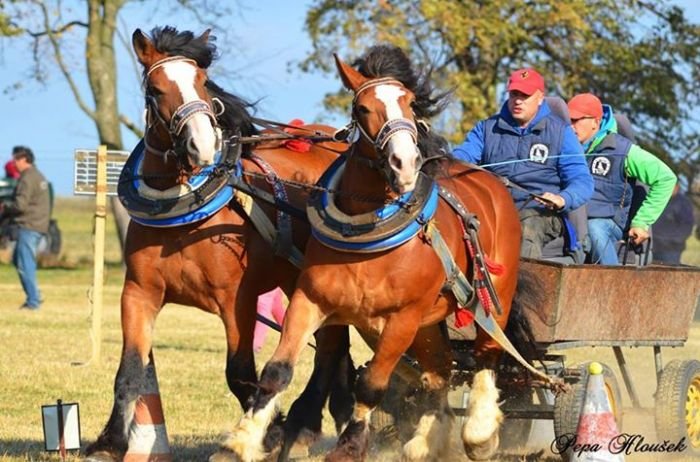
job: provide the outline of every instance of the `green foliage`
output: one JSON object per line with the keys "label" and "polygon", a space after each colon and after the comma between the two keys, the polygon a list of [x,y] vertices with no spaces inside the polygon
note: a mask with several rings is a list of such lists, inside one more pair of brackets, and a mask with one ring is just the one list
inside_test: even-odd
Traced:
{"label": "green foliage", "polygon": [[[683,11],[666,0],[655,2],[632,0],[484,0],[469,1],[423,0],[344,1],[337,0],[316,0],[307,14],[306,28],[313,42],[313,50],[300,65],[303,71],[332,72],[332,52],[340,53],[347,61],[357,57],[372,43],[386,42],[403,47],[421,67],[434,69],[434,77],[439,87],[452,89],[459,106],[454,115],[458,124],[442,127],[452,141],[459,142],[475,122],[497,112],[508,74],[518,67],[533,66],[545,75],[549,92],[568,98],[579,92],[592,91],[619,111],[629,114],[646,143],[658,151],[675,154],[679,161],[692,145],[688,145],[696,134],[698,121],[687,121],[700,100],[700,26],[688,22]],[[327,107],[339,109],[338,100],[327,99]]]}

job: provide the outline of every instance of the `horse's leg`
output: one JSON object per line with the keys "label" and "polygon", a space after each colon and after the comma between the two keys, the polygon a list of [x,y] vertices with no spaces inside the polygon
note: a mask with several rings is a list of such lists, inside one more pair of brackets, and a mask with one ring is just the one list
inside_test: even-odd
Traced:
{"label": "horse's leg", "polygon": [[388,320],[378,340],[374,356],[365,369],[360,370],[355,387],[355,395],[356,401],[352,417],[348,425],[340,436],[335,449],[327,455],[325,460],[329,462],[346,462],[364,460],[367,451],[369,432],[369,421],[372,410],[380,403],[387,389],[391,375],[402,355],[411,344],[417,332],[419,321],[419,312],[414,317],[402,311],[391,316]]}
{"label": "horse's leg", "polygon": [[331,386],[329,400],[329,410],[334,420],[337,433],[340,434],[351,418],[355,401],[354,396],[354,386],[357,372],[350,354],[349,328],[344,326],[343,335],[338,337],[341,340],[335,357],[333,361],[336,365],[336,369]]}
{"label": "horse's leg", "polygon": [[128,438],[130,426],[133,419],[135,406],[145,374],[145,367],[148,362],[152,344],[152,333],[154,323],[161,303],[154,301],[154,295],[146,293],[135,283],[127,281],[121,298],[123,345],[121,359],[114,385],[114,402],[112,412],[108,422],[96,441],[86,448],[87,461],[121,461],[128,449]]}
{"label": "horse's leg", "polygon": [[[244,414],[249,411],[253,403],[258,381],[254,358],[253,339],[256,320],[256,304],[259,291],[257,287],[245,286],[244,282],[236,293],[235,302],[224,302],[221,317],[225,325],[227,344],[226,378],[229,388],[240,403]],[[269,452],[280,446],[283,441],[284,432],[282,415],[278,413],[274,416],[274,421],[264,436],[264,444],[265,452]],[[221,450],[210,457],[211,462],[238,460],[228,449],[227,442],[223,442]]]}
{"label": "horse's leg", "polygon": [[223,452],[234,455],[244,461],[258,461],[266,457],[267,453],[263,439],[268,428],[278,412],[277,405],[279,394],[287,388],[292,379],[293,369],[303,348],[312,335],[320,326],[325,318],[318,305],[310,301],[302,290],[296,290],[287,311],[279,344],[273,355],[264,368],[252,403],[232,433],[223,444],[223,448],[215,457]]}
{"label": "horse's leg", "polygon": [[[498,450],[499,440],[499,428],[504,418],[498,404],[499,396],[499,391],[496,387],[495,371],[502,355],[503,351],[500,345],[484,331],[478,327],[474,353],[477,363],[482,369],[474,377],[470,393],[466,417],[462,429],[462,438],[466,452],[472,460],[483,460],[488,459]],[[494,286],[503,310],[500,315],[492,310],[491,314],[501,329],[505,329],[511,308],[517,282],[517,261],[506,263],[506,267],[512,269],[508,273],[493,278]]]}
{"label": "horse's leg", "polygon": [[444,322],[440,325],[427,326],[419,330],[411,348],[423,371],[421,378],[422,389],[421,398],[423,411],[412,439],[404,445],[403,451],[404,460],[413,461],[432,460],[440,460],[449,447],[450,434],[454,417],[447,400],[452,359],[451,350],[444,327]]}
{"label": "horse's leg", "polygon": [[244,412],[250,407],[253,395],[256,389],[257,375],[255,368],[253,345],[253,337],[256,319],[256,313],[257,291],[252,289],[241,286],[236,293],[235,301],[230,299],[222,303],[221,318],[225,326],[227,346],[226,371],[226,378],[229,388],[240,403]]}
{"label": "horse's leg", "polygon": [[352,412],[352,384],[354,380],[354,368],[349,353],[349,330],[347,326],[327,326],[316,332],[316,350],[313,372],[302,394],[293,402],[285,423],[285,441],[278,460],[282,461],[287,460],[292,445],[299,439],[298,444],[309,446],[315,442],[321,433],[322,411],[330,392],[331,398],[329,406],[339,432],[349,419]]}
{"label": "horse's leg", "polygon": [[489,460],[499,447],[499,427],[503,420],[503,414],[498,405],[499,391],[496,387],[494,370],[489,369],[483,369],[475,374],[470,391],[466,417],[462,430],[462,437],[464,449],[471,460]]}

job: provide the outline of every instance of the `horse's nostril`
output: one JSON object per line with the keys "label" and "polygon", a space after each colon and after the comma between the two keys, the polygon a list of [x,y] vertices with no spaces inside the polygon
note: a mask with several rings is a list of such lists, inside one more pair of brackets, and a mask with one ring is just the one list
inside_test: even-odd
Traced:
{"label": "horse's nostril", "polygon": [[189,137],[187,143],[187,147],[188,151],[192,154],[197,154],[198,150],[195,141],[193,137]]}
{"label": "horse's nostril", "polygon": [[398,156],[392,155],[390,158],[390,162],[391,166],[395,168],[397,170],[401,170],[402,168],[402,161]]}

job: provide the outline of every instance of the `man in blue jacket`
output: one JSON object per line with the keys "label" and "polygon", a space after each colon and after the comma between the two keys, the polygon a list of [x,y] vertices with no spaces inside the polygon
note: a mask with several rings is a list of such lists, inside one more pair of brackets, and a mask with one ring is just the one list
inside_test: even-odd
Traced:
{"label": "man in blue jacket", "polygon": [[563,233],[561,213],[578,208],[592,197],[594,183],[587,167],[582,148],[568,121],[563,120],[552,113],[545,100],[545,85],[543,77],[533,69],[521,69],[512,73],[508,82],[508,99],[498,114],[479,122],[469,133],[463,143],[454,150],[453,155],[457,158],[483,167],[525,189],[511,188],[511,194],[519,210],[523,234],[521,246],[521,256],[532,258],[541,258],[543,246]]}

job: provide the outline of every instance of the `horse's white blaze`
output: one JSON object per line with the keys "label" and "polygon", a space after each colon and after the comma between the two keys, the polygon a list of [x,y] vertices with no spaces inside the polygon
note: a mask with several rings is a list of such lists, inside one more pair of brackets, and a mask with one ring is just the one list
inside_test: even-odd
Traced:
{"label": "horse's white blaze", "polygon": [[[187,123],[192,141],[196,147],[197,153],[192,153],[197,161],[201,165],[205,165],[213,163],[216,150],[217,139],[215,130],[210,119],[206,114],[198,113],[193,116]],[[167,78],[174,82],[180,91],[184,103],[201,100],[195,89],[194,85],[196,73],[196,68],[190,63],[179,61],[175,61],[163,64],[163,69]]]}
{"label": "horse's white blaze", "polygon": [[[389,158],[391,168],[394,172],[399,190],[402,193],[412,190],[415,186],[417,175],[416,165],[418,160],[419,152],[411,135],[406,130],[401,130],[391,137],[387,145],[387,154]],[[406,94],[404,90],[395,85],[378,85],[375,89],[375,97],[385,105],[387,120],[394,120],[404,118],[399,102],[399,98]],[[391,162],[392,157],[399,160],[401,162]],[[400,164],[400,169],[395,165]]]}

